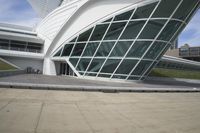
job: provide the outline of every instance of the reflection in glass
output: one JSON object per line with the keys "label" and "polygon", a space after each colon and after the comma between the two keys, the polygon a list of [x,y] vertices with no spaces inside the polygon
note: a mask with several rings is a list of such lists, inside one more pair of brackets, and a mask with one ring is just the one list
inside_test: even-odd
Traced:
{"label": "reflection in glass", "polygon": [[150,18],[149,17],[150,15],[157,4],[159,2],[154,2],[156,3],[149,4],[138,8],[132,18],[133,19]]}
{"label": "reflection in glass", "polygon": [[133,21],[129,22],[129,23],[122,35],[120,39],[135,39],[138,34],[142,28],[145,22],[146,21]]}
{"label": "reflection in glass", "polygon": [[151,61],[146,61],[142,60],[132,73],[131,75],[142,75],[147,69],[150,65],[151,63]]}
{"label": "reflection in glass", "polygon": [[98,50],[95,56],[98,57],[104,57],[109,56],[107,55],[111,52],[110,51],[114,45],[116,43],[114,42],[102,42],[101,45]]}
{"label": "reflection in glass", "polygon": [[72,56],[80,56],[81,55],[84,48],[85,47],[85,43],[77,43],[73,51]]}
{"label": "reflection in glass", "polygon": [[154,39],[160,31],[164,25],[166,21],[167,20],[150,20],[147,24],[139,37],[139,39]]}
{"label": "reflection in glass", "polygon": [[138,57],[136,58],[142,57],[142,56],[147,49],[150,45],[152,42],[146,41],[136,41],[130,50],[127,56],[128,57]]}
{"label": "reflection in glass", "polygon": [[159,55],[160,51],[162,51],[166,44],[166,43],[159,42],[155,42],[151,47],[147,53],[144,58],[149,59],[154,59]]}
{"label": "reflection in glass", "polygon": [[105,60],[106,59],[93,59],[92,63],[90,64],[90,68],[89,66],[88,72],[98,72],[102,65]]}
{"label": "reflection in glass", "polygon": [[166,18],[170,17],[170,16],[176,8],[180,1],[181,0],[161,0],[161,2],[156,10],[153,15],[152,18],[153,18],[168,17]]}
{"label": "reflection in glass", "polygon": [[118,39],[118,38],[124,27],[126,23],[127,22],[120,22],[116,23],[112,23],[104,39],[107,40],[114,40]]}
{"label": "reflection in glass", "polygon": [[87,46],[84,52],[83,57],[85,56],[90,57],[92,57],[94,54],[99,44],[99,42],[89,42],[87,45]]}
{"label": "reflection in glass", "polygon": [[75,44],[66,44],[63,50],[62,56],[69,56],[74,45]]}
{"label": "reflection in glass", "polygon": [[131,41],[119,41],[116,45],[111,54],[110,57],[123,57],[127,51],[129,47],[130,47],[133,42]]}
{"label": "reflection in glass", "polygon": [[98,25],[96,26],[94,31],[91,37],[90,41],[93,41],[102,40],[104,34],[107,29],[109,24],[100,24],[102,25]]}
{"label": "reflection in glass", "polygon": [[182,23],[178,21],[172,20],[171,21],[170,20],[166,26],[157,39],[158,40],[162,40],[169,41],[172,37],[174,34],[178,29]]}
{"label": "reflection in glass", "polygon": [[130,20],[129,19],[133,12],[133,10],[130,10],[130,11],[123,13],[119,15],[115,16],[114,21],[126,20]]}
{"label": "reflection in glass", "polygon": [[115,74],[129,74],[134,67],[138,61],[138,60],[124,59],[123,61],[117,70]]}
{"label": "reflection in glass", "polygon": [[86,70],[89,63],[91,59],[86,59],[82,58],[78,64],[76,69],[79,71],[85,71]]}
{"label": "reflection in glass", "polygon": [[101,73],[113,73],[116,68],[118,65],[120,61],[121,60],[115,59],[108,59],[103,67],[101,71]]}

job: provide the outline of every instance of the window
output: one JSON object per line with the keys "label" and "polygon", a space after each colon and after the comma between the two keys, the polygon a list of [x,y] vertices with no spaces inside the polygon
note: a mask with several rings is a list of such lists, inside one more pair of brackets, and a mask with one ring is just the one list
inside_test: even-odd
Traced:
{"label": "window", "polygon": [[150,61],[145,61],[143,59],[132,73],[131,75],[141,75],[145,72],[152,62]]}
{"label": "window", "polygon": [[143,6],[137,9],[135,13],[132,18],[133,19],[150,18],[149,17],[150,15],[157,4],[157,2],[155,3],[149,4],[145,6]]}
{"label": "window", "polygon": [[63,50],[62,56],[69,56],[74,45],[75,44],[66,44]]}
{"label": "window", "polygon": [[107,55],[111,52],[110,51],[114,45],[116,43],[114,42],[102,42],[101,45],[98,50],[95,56],[97,57],[101,56],[99,57],[104,57],[109,56]]}
{"label": "window", "polygon": [[170,16],[176,8],[180,1],[181,0],[161,0],[161,2],[156,10],[153,15],[152,18],[156,18],[165,17],[167,18],[170,17]]}
{"label": "window", "polygon": [[139,57],[137,58],[141,57],[150,45],[152,42],[145,41],[147,42],[143,41],[136,41],[129,52],[127,56],[128,57]]}
{"label": "window", "polygon": [[88,41],[88,39],[92,31],[92,28],[88,30],[80,35],[79,34],[78,41],[78,42],[83,41]]}
{"label": "window", "polygon": [[139,39],[154,39],[160,31],[164,25],[166,21],[167,20],[150,20],[147,24],[139,37]]}
{"label": "window", "polygon": [[133,21],[129,22],[129,23],[122,35],[120,39],[135,39],[138,34],[142,28],[145,22],[146,21]]}
{"label": "window", "polygon": [[119,15],[115,16],[114,21],[126,20],[130,20],[129,19],[131,16],[133,12],[133,10],[126,12]]}
{"label": "window", "polygon": [[102,25],[98,25],[96,26],[91,38],[90,41],[93,41],[102,40],[103,36],[104,36],[105,32],[107,29],[109,24],[100,24]]}
{"label": "window", "polygon": [[77,70],[80,71],[86,71],[88,65],[91,59],[86,59],[82,58],[77,66]]}
{"label": "window", "polygon": [[116,45],[111,54],[110,57],[123,57],[133,42],[131,41],[119,41]]}
{"label": "window", "polygon": [[74,50],[73,51],[72,56],[80,56],[81,55],[86,44],[84,43],[77,43],[75,46]]}
{"label": "window", "polygon": [[164,48],[166,44],[161,42],[155,42],[151,47],[147,53],[144,58],[149,59],[155,59],[163,49]]}
{"label": "window", "polygon": [[118,23],[112,23],[104,39],[105,40],[114,40],[118,39],[118,38],[124,27],[126,23],[125,22],[122,22]]}
{"label": "window", "polygon": [[117,70],[115,74],[129,74],[134,67],[138,61],[138,60],[124,59],[123,61]]}
{"label": "window", "polygon": [[88,71],[91,72],[98,72],[102,65],[105,60],[106,59],[93,59],[92,63],[91,63],[89,68]]}
{"label": "window", "polygon": [[99,42],[89,42],[87,45],[87,46],[84,52],[83,57],[85,56],[92,57],[94,54],[99,44]]}
{"label": "window", "polygon": [[120,61],[121,60],[112,59],[108,59],[103,67],[101,71],[101,73],[113,73],[116,68],[118,65]]}

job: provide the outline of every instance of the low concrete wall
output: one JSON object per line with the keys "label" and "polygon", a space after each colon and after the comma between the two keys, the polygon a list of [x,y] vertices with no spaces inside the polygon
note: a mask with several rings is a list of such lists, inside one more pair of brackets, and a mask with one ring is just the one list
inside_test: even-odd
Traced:
{"label": "low concrete wall", "polygon": [[26,70],[10,70],[6,71],[0,71],[0,77],[11,76],[13,75],[24,74],[26,73]]}

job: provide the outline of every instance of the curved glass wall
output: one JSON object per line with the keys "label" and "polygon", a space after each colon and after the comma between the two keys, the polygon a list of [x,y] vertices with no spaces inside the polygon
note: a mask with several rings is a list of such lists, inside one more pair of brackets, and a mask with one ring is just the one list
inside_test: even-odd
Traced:
{"label": "curved glass wall", "polygon": [[60,48],[54,56],[57,57],[61,56],[64,57],[66,56],[74,67],[82,76],[86,76],[101,77],[113,79],[136,80],[142,80],[148,72],[156,63],[162,56],[171,45],[173,41],[183,29],[188,21],[199,5],[199,0],[160,0],[153,3],[149,3],[124,12],[97,24],[93,27],[82,33],[75,38],[70,42],[66,44],[63,48]]}

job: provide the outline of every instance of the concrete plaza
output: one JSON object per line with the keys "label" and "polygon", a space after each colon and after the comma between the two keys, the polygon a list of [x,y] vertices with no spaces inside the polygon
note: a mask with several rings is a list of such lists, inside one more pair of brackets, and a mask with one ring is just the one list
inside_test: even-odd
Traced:
{"label": "concrete plaza", "polygon": [[113,93],[91,92],[67,91],[41,90],[13,89],[0,88],[0,133],[200,133],[200,93]]}

